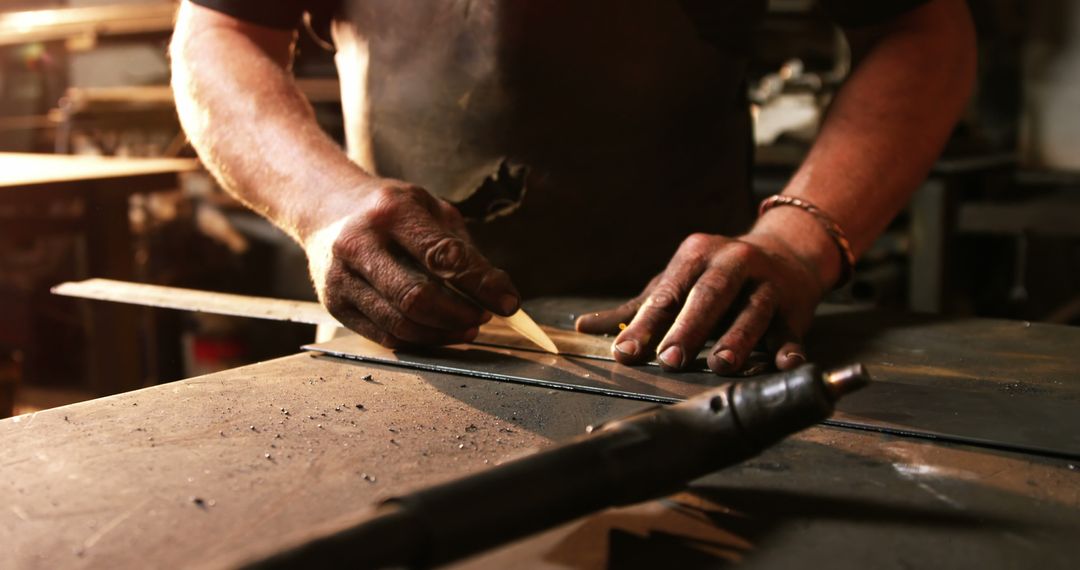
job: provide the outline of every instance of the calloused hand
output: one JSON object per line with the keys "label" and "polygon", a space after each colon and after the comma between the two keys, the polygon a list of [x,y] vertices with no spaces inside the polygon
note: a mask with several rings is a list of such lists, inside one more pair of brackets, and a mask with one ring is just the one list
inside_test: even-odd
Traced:
{"label": "calloused hand", "polygon": [[[612,348],[615,359],[623,364],[641,364],[656,355],[660,364],[667,370],[680,370],[691,364],[712,333],[722,331],[722,335],[709,352],[708,365],[717,374],[734,374],[742,368],[755,345],[764,338],[770,351],[775,351],[775,365],[782,370],[793,368],[807,361],[801,339],[809,327],[816,307],[825,291],[813,267],[778,238],[767,234],[748,234],[739,238],[695,233],[685,239],[665,270],[651,281],[641,295],[615,309],[580,316],[575,325],[580,332],[618,334]],[[629,324],[619,333],[619,323]]]}
{"label": "calloused hand", "polygon": [[321,302],[343,325],[389,348],[410,344],[435,345],[468,342],[476,337],[479,326],[491,318],[490,312],[508,316],[516,311],[521,301],[507,273],[494,267],[470,242],[460,213],[450,204],[413,185],[394,180],[379,179],[358,194],[360,198],[350,210],[312,232],[305,241],[311,275]]}

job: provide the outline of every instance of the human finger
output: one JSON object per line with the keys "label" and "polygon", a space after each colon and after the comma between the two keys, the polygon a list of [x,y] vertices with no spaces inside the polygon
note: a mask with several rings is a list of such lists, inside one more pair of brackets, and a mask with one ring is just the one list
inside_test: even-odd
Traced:
{"label": "human finger", "polygon": [[575,329],[579,332],[594,334],[617,334],[620,329],[619,324],[624,325],[631,321],[640,308],[643,302],[643,297],[638,297],[611,309],[579,315],[575,322]]}
{"label": "human finger", "polygon": [[770,284],[761,284],[751,293],[744,308],[738,314],[731,326],[720,338],[709,353],[708,362],[711,369],[718,374],[728,374],[736,372],[742,367],[754,346],[768,330],[777,309],[776,293]]}
{"label": "human finger", "polygon": [[438,329],[414,322],[384,298],[372,287],[358,277],[349,281],[347,295],[357,309],[380,329],[393,337],[409,344],[422,345],[442,345],[469,342],[474,339],[478,333],[478,326],[455,330]]}
{"label": "human finger", "polygon": [[581,315],[575,320],[575,329],[579,332],[594,334],[616,334],[631,321],[646,299],[649,291],[653,288],[656,282],[660,279],[661,275],[655,275],[648,283],[640,295],[612,309],[588,313]]}
{"label": "human finger", "polygon": [[484,310],[460,295],[449,290],[429,275],[415,268],[411,261],[391,254],[373,233],[358,228],[352,235],[344,236],[335,243],[335,256],[342,260],[380,294],[387,301],[410,320],[420,324],[451,331],[460,331],[480,325],[486,319]]}
{"label": "human finger", "polygon": [[806,350],[802,340],[802,336],[798,334],[785,324],[774,325],[773,329],[767,335],[767,345],[770,351],[774,351],[774,358],[777,369],[782,370],[789,370],[800,366],[808,361]]}
{"label": "human finger", "polygon": [[692,240],[688,239],[677,253],[646,296],[640,308],[626,328],[618,335],[613,345],[616,360],[625,364],[634,364],[643,362],[652,355],[662,334],[667,331],[676,318],[686,296],[704,269],[705,259],[696,248],[684,245]]}
{"label": "human finger", "polygon": [[383,190],[383,194],[366,213],[366,221],[386,233],[425,269],[438,278],[445,280],[484,308],[505,316],[513,314],[520,307],[520,296],[506,272],[494,267],[479,251],[460,236],[442,226],[432,211],[431,196],[421,189],[409,187]]}
{"label": "human finger", "polygon": [[678,316],[657,348],[659,363],[668,370],[681,370],[694,359],[720,320],[725,314],[743,286],[745,278],[743,266],[738,263],[732,266],[720,264],[706,270],[693,286]]}
{"label": "human finger", "polygon": [[384,299],[368,284],[341,264],[335,264],[328,276],[324,303],[331,314],[347,327],[387,347],[396,348],[407,344],[440,345],[473,341],[478,331],[477,327],[456,331],[438,329],[412,322]]}

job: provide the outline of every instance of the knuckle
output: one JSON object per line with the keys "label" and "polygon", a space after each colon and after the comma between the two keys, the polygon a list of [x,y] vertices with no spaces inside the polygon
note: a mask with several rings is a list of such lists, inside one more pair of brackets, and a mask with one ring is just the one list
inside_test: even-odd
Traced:
{"label": "knuckle", "polygon": [[713,239],[713,237],[708,234],[698,232],[690,235],[683,240],[682,244],[682,248],[692,251],[701,250],[710,247]]}
{"label": "knuckle", "polygon": [[408,199],[408,190],[397,186],[383,186],[373,192],[370,205],[366,210],[363,217],[368,225],[378,228],[384,228],[394,223],[401,215]]}
{"label": "knuckle", "polygon": [[418,186],[410,184],[405,184],[396,188],[403,196],[416,203],[425,204],[435,203],[436,199],[432,195],[422,188]]}
{"label": "knuckle", "polygon": [[647,300],[647,297],[641,296],[630,300],[619,307],[613,310],[604,313],[615,315],[635,315],[642,307]]}
{"label": "knuckle", "polygon": [[728,285],[728,281],[725,277],[719,276],[713,276],[707,280],[703,279],[696,283],[691,293],[696,299],[700,299],[706,306],[712,306],[720,302]]}
{"label": "knuckle", "polygon": [[671,287],[667,286],[658,286],[649,296],[644,306],[648,309],[668,314],[676,314],[681,304],[681,297],[678,291]]}
{"label": "knuckle", "polygon": [[752,245],[739,241],[735,241],[730,243],[727,249],[727,254],[734,263],[742,265],[748,265],[753,261],[757,254],[757,250]]}
{"label": "knuckle", "polygon": [[440,239],[428,249],[425,258],[426,265],[437,273],[453,275],[465,272],[469,267],[469,257],[466,244],[461,239],[449,236]]}
{"label": "knuckle", "polygon": [[459,210],[453,205],[445,200],[437,200],[438,210],[442,217],[447,220],[454,222],[463,221],[463,218]]}
{"label": "knuckle", "polygon": [[355,259],[360,257],[365,248],[363,244],[365,240],[363,233],[360,229],[354,226],[348,228],[340,234],[334,242],[332,248],[333,257],[341,259]]}
{"label": "knuckle", "polygon": [[748,303],[751,308],[756,311],[764,311],[771,310],[777,306],[778,297],[775,291],[767,287],[762,287],[751,296]]}
{"label": "knuckle", "polygon": [[424,306],[434,293],[434,284],[429,281],[418,281],[410,284],[404,288],[397,297],[397,304],[400,310],[405,314],[414,314]]}

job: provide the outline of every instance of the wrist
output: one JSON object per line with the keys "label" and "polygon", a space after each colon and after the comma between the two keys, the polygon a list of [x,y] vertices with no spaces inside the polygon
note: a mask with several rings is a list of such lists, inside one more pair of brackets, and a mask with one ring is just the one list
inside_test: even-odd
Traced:
{"label": "wrist", "polygon": [[295,239],[302,245],[306,246],[313,238],[313,236],[331,226],[335,226],[351,215],[357,212],[366,197],[379,187],[380,178],[364,175],[341,183],[330,189],[325,189],[316,196],[291,205],[290,220]]}
{"label": "wrist", "polygon": [[832,289],[842,278],[844,262],[837,244],[834,239],[814,215],[800,208],[790,207],[780,207],[767,210],[761,215],[744,239],[760,245],[768,244],[774,247],[780,247],[802,264],[813,274],[823,292]]}

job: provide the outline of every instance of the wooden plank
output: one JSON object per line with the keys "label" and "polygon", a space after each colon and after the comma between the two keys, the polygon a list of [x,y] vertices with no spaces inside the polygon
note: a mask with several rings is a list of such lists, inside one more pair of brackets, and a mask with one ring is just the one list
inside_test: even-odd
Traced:
{"label": "wooden plank", "polygon": [[100,157],[88,156],[0,152],[0,189],[24,189],[39,185],[132,177],[159,174],[173,174],[200,169],[199,162],[194,159],[165,159]]}
{"label": "wooden plank", "polygon": [[171,32],[177,8],[171,3],[128,4],[120,5],[60,8],[0,13],[0,45],[15,45],[33,42],[56,41],[79,39],[85,43],[86,38],[95,39],[99,36]]}
{"label": "wooden plank", "polygon": [[99,278],[77,282],[62,283],[51,289],[56,294],[83,298],[189,311],[321,325],[342,326],[319,303],[188,289]]}

